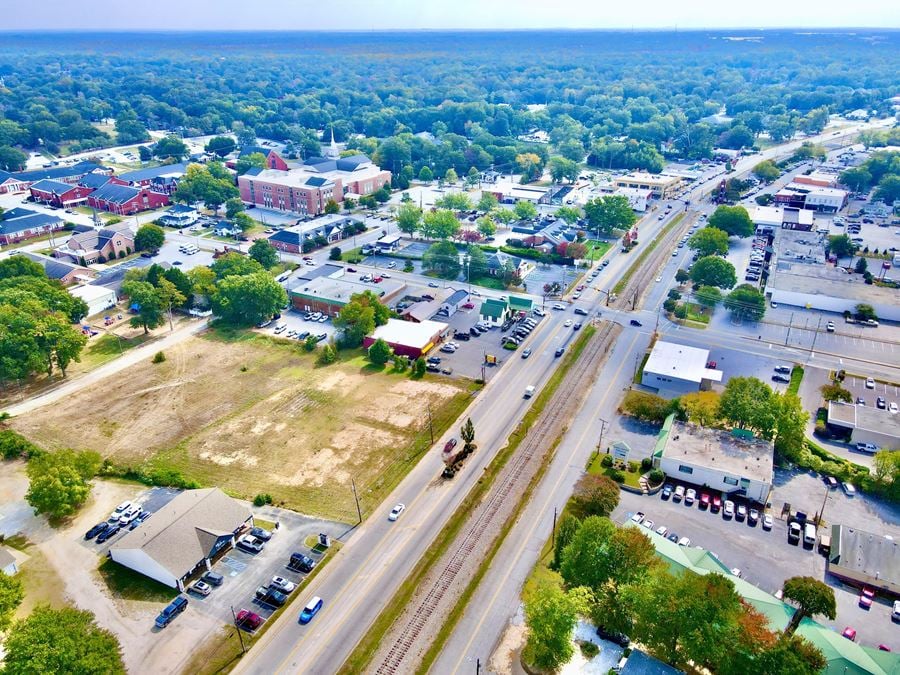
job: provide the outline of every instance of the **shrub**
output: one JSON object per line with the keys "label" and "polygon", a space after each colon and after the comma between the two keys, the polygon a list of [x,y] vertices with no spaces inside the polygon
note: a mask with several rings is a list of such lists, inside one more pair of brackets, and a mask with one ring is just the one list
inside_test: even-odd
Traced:
{"label": "shrub", "polygon": [[582,654],[585,658],[590,659],[599,654],[599,647],[595,643],[588,641],[579,641],[579,646]]}
{"label": "shrub", "polygon": [[274,503],[271,495],[267,493],[260,493],[255,496],[253,500],[253,504],[258,507]]}
{"label": "shrub", "polygon": [[126,253],[125,251],[119,251],[118,256],[118,258],[123,259],[125,258],[127,254]]}
{"label": "shrub", "polygon": [[648,473],[648,478],[651,484],[656,485],[660,484],[665,480],[665,476],[664,472],[659,469],[654,469]]}
{"label": "shrub", "polygon": [[636,473],[640,465],[638,462],[634,461],[629,461],[627,464],[627,471],[631,473]]}
{"label": "shrub", "polygon": [[615,470],[610,471],[608,475],[613,480],[618,483],[624,483],[625,479],[624,475],[621,471],[613,469]]}
{"label": "shrub", "polygon": [[604,455],[601,461],[601,466],[605,468],[609,468],[613,466],[613,457],[610,455]]}
{"label": "shrub", "polygon": [[163,351],[158,351],[153,357],[151,361],[154,364],[158,364],[162,363],[166,361],[166,357]]}
{"label": "shrub", "polygon": [[670,413],[674,411],[675,404],[657,395],[644,392],[628,391],[620,407],[624,412],[641,420],[657,424],[661,424]]}
{"label": "shrub", "polygon": [[41,453],[43,451],[19,434],[12,430],[5,429],[0,431],[0,455],[4,460],[9,460],[22,457],[26,459]]}

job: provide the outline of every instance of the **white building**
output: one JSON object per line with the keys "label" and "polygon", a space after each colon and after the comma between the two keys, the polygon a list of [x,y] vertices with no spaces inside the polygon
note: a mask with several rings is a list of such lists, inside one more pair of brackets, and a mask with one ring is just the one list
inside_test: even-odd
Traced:
{"label": "white building", "polygon": [[196,572],[210,569],[212,559],[220,552],[234,544],[236,535],[252,522],[252,515],[248,506],[233,499],[217,488],[184,491],[156,512],[138,528],[128,533],[111,546],[109,553],[112,560],[168,586],[184,590],[185,582]]}
{"label": "white building", "polygon": [[891,413],[886,410],[881,410],[873,406],[862,406],[840,402],[829,402],[827,424],[833,426],[851,430],[851,443],[870,443],[881,449],[900,450],[900,415]]}
{"label": "white building", "polygon": [[81,299],[87,304],[88,308],[87,317],[93,316],[111,308],[115,307],[118,300],[115,290],[99,285],[84,285],[82,286],[70,287],[66,290],[73,296]]}
{"label": "white building", "polygon": [[18,568],[16,558],[4,547],[0,545],[0,573],[5,574],[8,576],[12,576],[18,573]]}
{"label": "white building", "polygon": [[643,172],[634,172],[616,178],[614,182],[617,187],[645,190],[650,190],[654,198],[665,199],[672,197],[682,183],[682,178],[678,176],[659,174],[651,174]]}
{"label": "white building", "polygon": [[499,182],[489,187],[485,187],[483,191],[492,194],[502,203],[515,203],[519,201],[527,201],[536,204],[545,204],[550,202],[551,192],[549,188],[511,183],[501,183]]}
{"label": "white building", "polygon": [[705,349],[695,348],[664,341],[657,341],[653,348],[643,370],[641,384],[658,390],[659,395],[672,398],[688,393],[711,389],[712,382],[721,383],[723,372],[707,367],[709,351]]}
{"label": "white building", "polygon": [[621,187],[615,190],[614,195],[623,196],[628,200],[629,204],[634,211],[642,213],[648,209],[649,202],[652,197],[652,191],[648,189],[641,189]]}
{"label": "white building", "polygon": [[755,438],[751,433],[740,430],[729,432],[676,422],[672,413],[667,419],[659,433],[653,455],[653,464],[668,476],[696,486],[702,491],[706,489],[715,492],[720,492],[726,497],[739,496],[764,505],[772,488],[774,447],[771,441]]}

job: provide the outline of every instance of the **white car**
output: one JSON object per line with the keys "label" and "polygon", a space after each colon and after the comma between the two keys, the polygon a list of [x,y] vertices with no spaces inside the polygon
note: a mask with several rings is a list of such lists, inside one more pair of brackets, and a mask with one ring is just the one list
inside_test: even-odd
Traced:
{"label": "white car", "polygon": [[691,540],[687,537],[683,537],[678,541],[678,545],[688,547],[691,545]]}
{"label": "white car", "polygon": [[132,507],[132,503],[129,501],[124,501],[118,505],[115,509],[113,513],[120,516],[126,511]]}
{"label": "white car", "polygon": [[661,276],[658,276],[655,281],[658,283],[659,282],[661,282],[662,278]]}
{"label": "white car", "polygon": [[891,413],[897,413],[898,411],[898,407],[897,403],[893,401],[889,403],[888,407],[888,411]]}
{"label": "white car", "polygon": [[836,327],[833,321],[829,321],[826,325],[826,328],[827,332],[835,332]]}
{"label": "white car", "polygon": [[644,515],[643,512],[637,512],[631,516],[631,520],[636,523],[638,524],[642,523],[644,519]]}
{"label": "white car", "polygon": [[209,595],[212,589],[210,585],[203,581],[197,581],[191,585],[189,590],[200,595],[205,596]]}
{"label": "white car", "polygon": [[742,571],[738,568],[732,568],[731,570],[731,574],[735,576],[740,578],[742,575]]}
{"label": "white car", "polygon": [[119,527],[124,527],[128,525],[141,515],[142,509],[139,507],[133,507],[121,515],[118,521]]}
{"label": "white car", "polygon": [[564,322],[564,326],[567,327],[568,327],[572,326],[573,322],[571,319],[569,319]]}
{"label": "white car", "polygon": [[735,507],[734,502],[729,500],[725,500],[723,508],[723,516],[729,518],[733,518],[735,513]]}
{"label": "white car", "polygon": [[653,521],[649,519],[645,519],[641,524],[641,525],[649,530],[653,531],[654,522]]}
{"label": "white car", "polygon": [[296,584],[280,576],[274,576],[270,585],[270,586],[283,593],[291,593],[296,588]]}
{"label": "white car", "polygon": [[389,515],[388,520],[391,521],[396,521],[401,515],[405,510],[406,506],[402,503],[398,503],[392,510]]}
{"label": "white car", "polygon": [[661,536],[666,536],[668,532],[668,528],[664,525],[657,528],[656,533]]}
{"label": "white car", "polygon": [[556,303],[552,305],[552,309],[560,311],[565,311],[568,307],[564,304],[560,303]]}
{"label": "white car", "polygon": [[678,251],[677,249],[672,252],[672,257],[676,257],[678,255]]}
{"label": "white car", "polygon": [[685,505],[692,505],[696,498],[696,491],[692,488],[687,490],[685,494],[684,501]]}
{"label": "white car", "polygon": [[875,387],[875,382],[873,378],[869,377],[865,380],[865,385],[867,389],[874,389]]}
{"label": "white car", "polygon": [[388,263],[387,268],[390,269],[394,269],[396,266],[396,262],[392,261],[393,262]]}
{"label": "white car", "polygon": [[773,517],[769,514],[764,514],[762,521],[762,526],[764,530],[771,530],[773,526],[774,522]]}

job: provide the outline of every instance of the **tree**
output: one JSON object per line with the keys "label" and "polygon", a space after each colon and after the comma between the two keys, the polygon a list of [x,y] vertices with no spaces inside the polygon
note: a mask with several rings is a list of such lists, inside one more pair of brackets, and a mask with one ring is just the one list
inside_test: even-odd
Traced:
{"label": "tree", "polygon": [[340,212],[340,205],[333,199],[328,199],[324,207],[324,214],[336,214]]}
{"label": "tree", "polygon": [[34,609],[28,617],[15,623],[10,630],[5,642],[4,673],[14,674],[61,673],[75,673],[112,675],[125,674],[121,648],[114,634],[98,626],[92,613],[70,607],[53,609],[45,604]]}
{"label": "tree", "polygon": [[426,270],[446,279],[454,279],[458,278],[461,268],[459,253],[455,245],[449,242],[439,242],[432,245],[425,253],[423,257],[423,266]]}
{"label": "tree", "polygon": [[150,330],[163,324],[164,318],[163,310],[157,290],[153,285],[144,281],[128,281],[122,284],[121,290],[124,295],[128,296],[132,310],[136,313],[130,320],[130,325],[135,328],[143,326],[146,335]]}
{"label": "tree", "polygon": [[493,237],[497,229],[495,224],[490,215],[481,216],[477,221],[477,230],[483,237]]}
{"label": "tree", "polygon": [[88,481],[96,474],[100,464],[100,458],[95,452],[76,453],[70,449],[53,453],[45,453],[32,457],[29,461],[26,471],[29,478],[29,488],[25,499],[34,509],[36,513],[45,514],[53,518],[62,518],[72,515],[86,500],[90,493],[91,487]]}
{"label": "tree", "polygon": [[213,294],[210,298],[212,308],[216,316],[229,324],[248,326],[257,324],[269,319],[282,307],[288,303],[287,295],[283,287],[264,271],[249,273],[230,275],[220,279]]}
{"label": "tree", "polygon": [[152,160],[153,157],[152,146],[142,145],[138,147],[139,158],[141,162],[148,162]]}
{"label": "tree", "polygon": [[596,232],[598,236],[603,235],[608,236],[612,235],[614,230],[628,230],[637,221],[637,217],[632,208],[627,198],[621,195],[608,195],[589,200],[585,205],[584,209],[585,217],[590,229]]}
{"label": "tree", "polygon": [[515,205],[513,210],[516,216],[519,220],[529,220],[537,217],[537,209],[533,203],[525,200],[519,200]]}
{"label": "tree", "polygon": [[340,329],[342,333],[342,344],[351,347],[356,347],[362,344],[365,337],[374,331],[376,326],[385,324],[390,316],[390,310],[380,302],[377,296],[371,291],[351,295],[349,302],[342,308],[333,322],[336,328]]}
{"label": "tree", "polygon": [[720,396],[717,392],[711,391],[698,391],[682,395],[679,399],[679,403],[690,421],[694,422],[702,426],[713,426],[719,421],[719,412]]}
{"label": "tree", "polygon": [[453,238],[458,232],[460,228],[460,223],[456,216],[451,211],[444,209],[438,209],[425,214],[423,223],[420,227],[423,237],[442,240]]}
{"label": "tree", "polygon": [[701,305],[705,307],[712,308],[722,301],[722,293],[719,288],[712,286],[702,286],[694,292],[694,299]]}
{"label": "tree", "polygon": [[165,278],[161,278],[157,287],[157,294],[161,306],[166,312],[168,316],[170,325],[170,331],[174,330],[172,316],[172,311],[174,307],[180,306],[185,303],[186,298],[171,281]]}
{"label": "tree", "polygon": [[229,199],[240,196],[238,190],[222,165],[216,162],[212,162],[205,166],[194,164],[189,165],[174,194],[175,200],[182,203],[191,204],[201,201],[209,208],[217,212],[219,207]]}
{"label": "tree", "polygon": [[144,124],[139,121],[135,112],[129,105],[117,115],[115,126],[116,136],[116,140],[119,145],[127,145],[137,143],[142,143],[150,140],[150,136]]}
{"label": "tree", "polygon": [[263,267],[254,259],[236,252],[230,252],[214,261],[210,267],[218,279],[223,279],[229,276],[240,275],[245,275],[263,271]]}
{"label": "tree", "polygon": [[435,201],[435,206],[439,208],[449,209],[455,211],[469,210],[472,206],[471,200],[467,194],[463,192],[453,192],[445,195]]}
{"label": "tree", "polygon": [[186,275],[191,285],[192,292],[198,295],[209,297],[215,291],[216,273],[207,266],[200,266],[190,269]]}
{"label": "tree", "polygon": [[27,160],[27,156],[19,150],[15,148],[7,146],[0,146],[0,169],[9,172],[15,172],[24,170]]}
{"label": "tree", "polygon": [[255,221],[245,212],[238,212],[232,219],[233,223],[244,233],[255,227]]}
{"label": "tree", "polygon": [[238,176],[244,175],[253,168],[265,169],[267,165],[265,156],[262,153],[254,152],[243,156],[238,159],[235,164],[235,170]]}
{"label": "tree", "polygon": [[782,393],[774,392],[772,398],[772,409],[775,417],[774,438],[774,449],[780,456],[792,461],[797,461],[801,457],[805,444],[805,430],[810,417],[803,407],[799,397],[795,394],[788,392]]}
{"label": "tree", "polygon": [[836,603],[833,589],[821,581],[810,576],[802,576],[788,578],[783,584],[783,596],[785,600],[793,601],[798,607],[785,630],[785,636],[791,636],[800,624],[803,618],[822,614],[833,621],[836,616]]}
{"label": "tree", "polygon": [[315,362],[319,365],[329,365],[337,361],[338,356],[336,348],[330,344],[325,344],[323,348],[319,352]]}
{"label": "tree", "polygon": [[675,279],[677,283],[684,283],[690,279],[690,273],[686,270],[680,267],[676,272]]}
{"label": "tree", "polygon": [[179,163],[189,152],[187,146],[182,139],[174,135],[168,135],[157,142],[153,147],[153,153],[155,157],[162,159],[171,159]]}
{"label": "tree", "polygon": [[447,169],[444,176],[444,180],[446,183],[453,184],[457,183],[459,179],[456,171],[452,167]]}
{"label": "tree", "polygon": [[606,476],[584,473],[576,485],[572,499],[578,513],[582,516],[608,516],[619,503],[619,487],[617,483]]}
{"label": "tree", "polygon": [[868,269],[868,264],[866,258],[860,257],[857,261],[854,268],[855,272],[859,274],[864,274]]}
{"label": "tree", "polygon": [[427,365],[424,357],[420,356],[414,362],[412,368],[412,375],[417,378],[422,378],[425,374],[427,369]]}
{"label": "tree", "polygon": [[728,241],[729,237],[726,232],[714,227],[706,227],[701,229],[691,236],[687,243],[690,248],[697,251],[701,257],[716,255],[724,256],[728,251],[729,246]]}
{"label": "tree", "polygon": [[695,264],[691,272],[691,279],[697,284],[704,286],[713,286],[721,288],[730,288],[734,286],[737,280],[734,266],[726,260],[717,256],[708,256],[700,258]]}
{"label": "tree", "polygon": [[741,284],[725,297],[724,305],[732,314],[735,318],[753,321],[760,321],[764,315],[766,310],[765,296],[755,287],[750,284]]}
{"label": "tree", "polygon": [[226,136],[215,136],[209,140],[204,149],[206,152],[214,154],[222,158],[231,153],[236,149],[236,142],[232,137]]}
{"label": "tree", "polygon": [[891,174],[883,177],[879,183],[872,199],[884,201],[887,204],[892,204],[896,201],[900,201],[900,175]]}
{"label": "tree", "polygon": [[777,179],[781,175],[781,171],[777,165],[771,160],[766,160],[759,163],[753,167],[752,171],[755,176],[764,182],[769,183]]}
{"label": "tree", "polygon": [[900,490],[900,453],[894,450],[888,449],[883,449],[876,452],[873,462],[873,474],[877,481],[883,484],[890,484],[895,494]]}
{"label": "tree", "polygon": [[138,229],[134,239],[135,249],[138,251],[158,251],[163,245],[165,241],[165,231],[160,227],[152,223],[148,223],[143,225]]}
{"label": "tree", "polygon": [[491,214],[495,220],[507,225],[516,220],[516,214],[512,209],[504,208],[500,208]]}
{"label": "tree", "polygon": [[849,403],[853,403],[853,396],[851,392],[843,387],[837,382],[833,382],[821,386],[820,391],[825,401],[845,402]]}
{"label": "tree", "polygon": [[719,416],[731,425],[741,429],[750,429],[766,438],[770,438],[775,431],[776,414],[773,403],[773,393],[767,384],[754,377],[732,377],[728,381],[720,398],[719,407]]}
{"label": "tree", "polygon": [[574,650],[571,638],[578,616],[577,603],[556,584],[546,583],[540,586],[525,604],[525,617],[528,630],[527,642],[523,652],[523,659],[532,666],[542,671],[554,671],[572,657]]}
{"label": "tree", "polygon": [[479,246],[469,245],[467,249],[468,264],[467,279],[477,279],[485,276],[489,273],[487,258],[485,253]]}
{"label": "tree", "polygon": [[474,425],[471,420],[471,418],[467,418],[466,422],[460,427],[460,436],[464,443],[464,449],[470,451],[474,450],[475,446],[474,439],[475,441],[475,430]]}
{"label": "tree", "polygon": [[549,169],[553,181],[559,183],[566,179],[573,182],[578,178],[579,172],[579,166],[575,161],[562,157],[552,157],[549,163]]}
{"label": "tree", "polygon": [[489,192],[483,192],[476,206],[477,210],[485,213],[489,213],[498,207],[498,201],[495,195]]}
{"label": "tree", "polygon": [[877,320],[877,315],[872,305],[861,303],[856,305],[854,313],[856,319],[863,321],[873,320]]}
{"label": "tree", "polygon": [[393,352],[390,346],[383,339],[379,338],[373,342],[368,349],[367,354],[369,361],[375,365],[384,366],[391,357]]}
{"label": "tree", "polygon": [[398,209],[396,218],[398,229],[408,235],[412,236],[421,224],[423,212],[423,210],[410,201],[401,204]]}
{"label": "tree", "polygon": [[717,228],[724,231],[730,236],[735,236],[743,238],[754,235],[755,229],[753,223],[746,209],[742,206],[733,206],[719,205],[707,222],[710,227]]}
{"label": "tree", "polygon": [[335,261],[340,261],[342,258],[342,251],[340,247],[336,246],[330,250],[329,255],[329,259]]}
{"label": "tree", "polygon": [[555,214],[557,218],[561,219],[570,225],[571,225],[578,221],[582,216],[580,209],[576,207],[561,206],[557,210]]}
{"label": "tree", "polygon": [[[828,664],[822,652],[807,640],[797,635],[783,636],[770,647],[761,651],[750,665],[755,673],[759,675],[815,675],[824,671]],[[733,671],[736,675],[748,672],[745,666]]]}
{"label": "tree", "polygon": [[842,235],[834,235],[828,237],[828,251],[838,259],[853,256],[858,247],[853,243],[848,235],[844,234]]}
{"label": "tree", "polygon": [[0,632],[5,632],[9,626],[16,609],[21,603],[24,598],[24,591],[22,583],[20,579],[0,572]]}
{"label": "tree", "polygon": [[418,180],[422,182],[428,183],[432,181],[434,178],[432,170],[427,166],[423,165],[418,175]]}
{"label": "tree", "polygon": [[249,257],[257,262],[265,269],[269,269],[277,265],[279,260],[278,253],[274,246],[267,239],[257,239],[249,248],[248,253]]}
{"label": "tree", "polygon": [[232,197],[225,201],[225,214],[227,219],[233,219],[239,213],[244,212],[245,207],[242,201],[239,197]]}
{"label": "tree", "polygon": [[870,172],[863,167],[853,167],[842,172],[839,176],[839,182],[854,192],[863,192],[867,190],[872,182],[872,176]]}

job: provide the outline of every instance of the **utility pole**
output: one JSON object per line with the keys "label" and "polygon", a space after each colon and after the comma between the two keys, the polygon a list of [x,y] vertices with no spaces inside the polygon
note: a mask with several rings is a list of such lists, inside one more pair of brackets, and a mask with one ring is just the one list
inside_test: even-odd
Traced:
{"label": "utility pole", "polygon": [[819,317],[815,331],[814,336],[810,350],[811,354],[814,352],[815,345],[820,328],[821,322],[821,317]]}
{"label": "utility pole", "polygon": [[476,659],[476,675],[480,675],[480,659]]}
{"label": "utility pole", "polygon": [[599,418],[601,425],[596,454],[599,455],[599,453],[602,448],[602,441],[605,428],[609,423],[603,418]]}
{"label": "utility pole", "polygon": [[825,494],[823,500],[822,508],[816,518],[816,527],[818,528],[823,520],[825,507],[827,502],[827,500],[829,493],[829,487],[825,485]]}
{"label": "utility pole", "polygon": [[427,407],[428,418],[428,422],[430,435],[430,441],[432,445],[434,444],[433,425],[433,421],[431,407],[430,402]]}
{"label": "utility pole", "polygon": [[237,623],[236,617],[232,604],[231,608],[231,612],[233,617],[233,621],[238,635],[241,646],[242,654],[245,654],[246,652],[242,637],[241,630]]}
{"label": "utility pole", "polygon": [[361,515],[361,510],[357,491],[355,486],[355,482],[353,478],[351,478],[351,485],[356,504],[358,515],[358,521],[361,525],[362,520]]}
{"label": "utility pole", "polygon": [[784,345],[787,346],[788,344],[790,334],[792,326],[793,319],[794,313],[792,312],[790,317],[789,324],[786,336]]}

